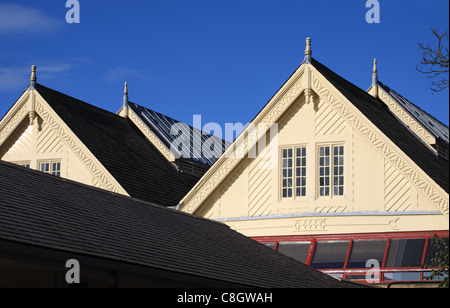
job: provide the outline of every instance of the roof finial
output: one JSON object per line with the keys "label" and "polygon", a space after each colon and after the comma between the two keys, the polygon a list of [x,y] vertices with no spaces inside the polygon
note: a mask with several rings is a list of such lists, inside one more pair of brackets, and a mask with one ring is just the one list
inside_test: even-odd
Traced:
{"label": "roof finial", "polygon": [[377,67],[377,61],[378,60],[374,59],[373,71],[372,80],[372,85],[369,91],[369,92],[373,97],[378,98],[379,94],[378,78]]}
{"label": "roof finial", "polygon": [[125,82],[124,89],[123,107],[123,116],[126,118],[128,118],[128,86],[127,82]]}
{"label": "roof finial", "polygon": [[31,69],[32,69],[31,75],[30,78],[30,86],[35,87],[37,79],[36,74],[36,65],[32,65]]}
{"label": "roof finial", "polygon": [[305,57],[303,62],[306,63],[310,63],[311,61],[312,50],[311,47],[311,39],[309,36],[306,40],[306,46],[305,53]]}
{"label": "roof finial", "polygon": [[372,85],[376,85],[378,82],[377,64],[377,62],[376,57],[374,60],[373,73],[372,81]]}
{"label": "roof finial", "polygon": [[309,36],[306,40],[306,46],[305,55],[312,55],[311,44],[311,39]]}

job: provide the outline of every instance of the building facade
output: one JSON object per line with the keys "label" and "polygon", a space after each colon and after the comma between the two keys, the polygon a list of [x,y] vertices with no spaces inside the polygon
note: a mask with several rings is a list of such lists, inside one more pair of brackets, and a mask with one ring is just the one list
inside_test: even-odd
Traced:
{"label": "building facade", "polygon": [[[367,92],[360,89],[312,58],[310,39],[307,46],[303,63],[259,113],[249,126],[180,202],[181,211],[224,222],[234,229],[314,267],[336,276],[363,281],[369,267],[378,266],[377,282],[410,281],[423,281],[428,274],[422,270],[421,264],[428,262],[433,251],[430,239],[434,233],[448,239],[449,219],[449,196],[448,127],[425,112],[379,81],[375,62],[373,76],[373,84]],[[269,134],[270,127],[277,127],[276,134]],[[374,266],[369,264],[368,260],[376,261]]]}

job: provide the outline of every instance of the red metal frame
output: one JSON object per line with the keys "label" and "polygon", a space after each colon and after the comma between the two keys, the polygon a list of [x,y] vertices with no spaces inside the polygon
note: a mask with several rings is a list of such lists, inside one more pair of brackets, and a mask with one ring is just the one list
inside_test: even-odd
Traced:
{"label": "red metal frame", "polygon": [[322,241],[340,241],[345,240],[349,241],[348,251],[347,251],[345,263],[343,268],[320,270],[325,273],[332,274],[342,274],[345,280],[348,276],[365,274],[368,268],[361,268],[347,269],[347,267],[354,240],[363,240],[386,239],[386,246],[380,270],[380,283],[384,282],[384,273],[390,273],[413,272],[420,272],[420,280],[423,281],[423,272],[428,272],[431,270],[418,267],[392,267],[386,268],[386,260],[390,245],[392,239],[425,239],[424,247],[421,262],[423,264],[425,260],[427,249],[431,238],[435,235],[442,237],[449,237],[449,230],[444,231],[431,231],[409,232],[378,233],[356,234],[322,235],[306,235],[262,237],[253,237],[254,240],[263,243],[275,243],[275,251],[279,242],[304,242],[306,241],[311,243],[305,264],[311,264],[317,242]]}

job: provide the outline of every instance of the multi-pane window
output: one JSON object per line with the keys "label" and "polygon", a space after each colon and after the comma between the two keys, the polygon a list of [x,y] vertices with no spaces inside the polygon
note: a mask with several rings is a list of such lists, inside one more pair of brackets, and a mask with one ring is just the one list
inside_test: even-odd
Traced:
{"label": "multi-pane window", "polygon": [[340,145],[332,146],[329,145],[325,146],[319,146],[319,195],[322,196],[340,196],[344,195],[344,146]]}
{"label": "multi-pane window", "polygon": [[30,168],[30,163],[29,161],[25,162],[23,161],[22,162],[18,162],[14,163],[16,164],[23,167]]}
{"label": "multi-pane window", "polygon": [[60,176],[61,174],[61,163],[58,161],[46,161],[44,162],[40,162],[39,165],[39,170],[42,172],[50,174],[57,176]]}
{"label": "multi-pane window", "polygon": [[291,148],[286,148],[282,149],[282,198],[288,198],[297,197],[301,197],[306,196],[306,147],[293,147]]}
{"label": "multi-pane window", "polygon": [[[367,282],[367,278],[382,283],[387,283],[395,281],[425,281],[431,274],[432,268],[436,268],[432,263],[432,259],[440,250],[441,254],[449,242],[448,231],[438,231],[437,235],[445,241],[445,245],[437,248],[433,245],[432,234],[428,232],[420,232],[408,234],[388,234],[382,237],[378,234],[370,235],[362,235],[358,234],[338,236],[311,236],[277,237],[271,238],[263,237],[255,240],[260,240],[276,250],[328,274],[346,279]],[[434,278],[439,281],[448,276],[444,275]],[[377,269],[376,273],[372,271],[374,264]],[[431,268],[423,268],[423,264],[433,267]]]}

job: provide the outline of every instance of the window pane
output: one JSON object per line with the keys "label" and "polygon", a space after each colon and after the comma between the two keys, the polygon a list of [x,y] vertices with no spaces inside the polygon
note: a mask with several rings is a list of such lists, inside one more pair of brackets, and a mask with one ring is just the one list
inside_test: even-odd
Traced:
{"label": "window pane", "polygon": [[50,164],[48,163],[41,163],[41,168],[39,169],[43,172],[44,172],[48,173],[49,171]]}
{"label": "window pane", "polygon": [[425,239],[392,239],[389,246],[389,250],[386,262],[386,267],[420,267],[425,243]]}
{"label": "window pane", "polygon": [[307,195],[303,193],[306,191],[303,189],[306,185],[306,149],[304,148],[297,148],[296,153],[297,153],[296,162],[297,166],[296,173],[296,197],[300,197]]}
{"label": "window pane", "polygon": [[268,247],[269,247],[273,249],[275,248],[275,243],[262,243],[265,245]]}
{"label": "window pane", "polygon": [[281,242],[278,246],[278,251],[284,254],[304,263],[306,262],[306,261],[310,246],[310,242]]}
{"label": "window pane", "polygon": [[329,162],[330,158],[329,155],[330,151],[330,147],[328,146],[324,146],[319,148],[319,154],[320,152],[319,161],[319,190],[320,196],[328,196],[329,194],[329,184],[330,186],[329,179],[330,169]]}
{"label": "window pane", "polygon": [[328,269],[343,268],[344,266],[349,246],[350,241],[335,241],[331,242],[319,242],[317,243],[311,266],[317,269]]}
{"label": "window pane", "polygon": [[52,169],[51,174],[56,176],[60,176],[60,164],[59,162],[56,162],[52,163]]}
{"label": "window pane", "polygon": [[[432,265],[432,263],[431,259],[435,257],[437,252],[444,249],[441,246],[440,249],[436,248],[433,244],[433,240],[431,239],[429,239],[425,260],[425,264],[428,265]],[[449,245],[449,238],[444,238],[447,248]]]}
{"label": "window pane", "polygon": [[344,147],[342,146],[338,146],[334,147],[334,164],[333,173],[334,171],[333,178],[333,188],[334,186],[333,194],[337,196],[343,195],[343,176],[344,160],[343,151]]}
{"label": "window pane", "polygon": [[384,281],[420,281],[420,272],[397,272],[395,273],[383,273]]}
{"label": "window pane", "polygon": [[292,149],[283,149],[282,169],[281,174],[282,172],[282,196],[283,198],[287,198],[292,197],[292,191],[293,171],[294,171],[292,166],[293,162],[292,153]]}
{"label": "window pane", "polygon": [[368,260],[374,259],[378,260],[381,267],[384,256],[386,248],[387,240],[355,240],[352,245],[351,252],[347,268],[365,268]]}

